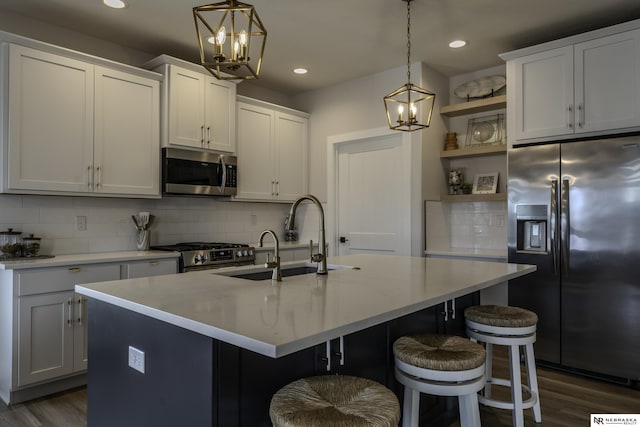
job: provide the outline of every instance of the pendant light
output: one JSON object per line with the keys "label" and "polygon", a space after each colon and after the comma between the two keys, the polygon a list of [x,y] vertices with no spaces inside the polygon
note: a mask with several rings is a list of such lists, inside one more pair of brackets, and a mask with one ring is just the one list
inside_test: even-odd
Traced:
{"label": "pendant light", "polygon": [[199,45],[201,64],[219,80],[258,79],[261,68],[267,33],[253,6],[234,0],[226,1],[192,8]]}
{"label": "pendant light", "polygon": [[410,61],[411,45],[410,20],[410,4],[412,0],[401,0],[407,2],[407,83],[384,97],[385,108],[389,126],[391,130],[409,131],[413,131],[429,127],[436,95],[433,93],[411,83]]}

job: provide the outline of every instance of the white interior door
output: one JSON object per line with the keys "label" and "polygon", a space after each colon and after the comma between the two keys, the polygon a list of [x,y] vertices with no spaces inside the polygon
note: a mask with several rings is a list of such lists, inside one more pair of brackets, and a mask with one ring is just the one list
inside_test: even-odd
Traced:
{"label": "white interior door", "polygon": [[336,174],[337,252],[340,256],[357,253],[374,253],[411,255],[411,243],[410,232],[411,228],[410,177],[410,151],[403,142],[401,133],[340,144],[337,149]]}

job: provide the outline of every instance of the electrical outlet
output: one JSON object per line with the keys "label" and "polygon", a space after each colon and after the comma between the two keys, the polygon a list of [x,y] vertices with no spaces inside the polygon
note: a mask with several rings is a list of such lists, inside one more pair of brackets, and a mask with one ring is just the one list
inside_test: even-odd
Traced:
{"label": "electrical outlet", "polygon": [[77,230],[80,231],[86,231],[87,229],[87,220],[86,216],[77,216]]}
{"label": "electrical outlet", "polygon": [[135,347],[129,346],[128,355],[128,365],[133,369],[138,371],[143,374],[145,373],[145,353]]}

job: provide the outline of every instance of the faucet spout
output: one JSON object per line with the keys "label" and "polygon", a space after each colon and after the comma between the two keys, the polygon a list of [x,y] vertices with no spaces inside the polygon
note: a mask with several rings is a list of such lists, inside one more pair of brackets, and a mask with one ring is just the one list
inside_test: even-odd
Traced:
{"label": "faucet spout", "polygon": [[269,257],[267,253],[267,259],[265,265],[266,268],[273,268],[272,280],[278,282],[282,281],[280,262],[279,245],[279,241],[274,231],[270,230],[265,230],[261,232],[259,240],[259,247],[263,247],[263,240],[265,235],[270,234],[275,242],[274,259],[273,261],[269,261]]}
{"label": "faucet spout", "polygon": [[314,196],[310,194],[306,195],[302,196],[295,200],[290,209],[289,216],[289,220],[287,224],[287,230],[292,231],[295,227],[295,217],[296,211],[301,202],[307,200],[312,202],[317,207],[319,214],[319,247],[318,254],[311,254],[311,262],[318,262],[317,274],[327,274],[326,236],[325,232],[324,211],[321,202]]}

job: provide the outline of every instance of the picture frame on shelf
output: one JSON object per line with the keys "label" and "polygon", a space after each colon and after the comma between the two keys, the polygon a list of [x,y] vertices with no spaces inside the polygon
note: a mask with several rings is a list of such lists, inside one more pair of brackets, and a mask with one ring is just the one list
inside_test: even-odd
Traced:
{"label": "picture frame on shelf", "polygon": [[467,132],[465,142],[465,146],[468,147],[484,145],[493,145],[504,144],[506,140],[504,117],[504,113],[499,113],[487,116],[473,118],[469,119]]}
{"label": "picture frame on shelf", "polygon": [[490,173],[486,173],[476,174],[474,178],[472,190],[472,194],[495,194],[497,191],[497,187],[499,175],[499,172],[492,172]]}

